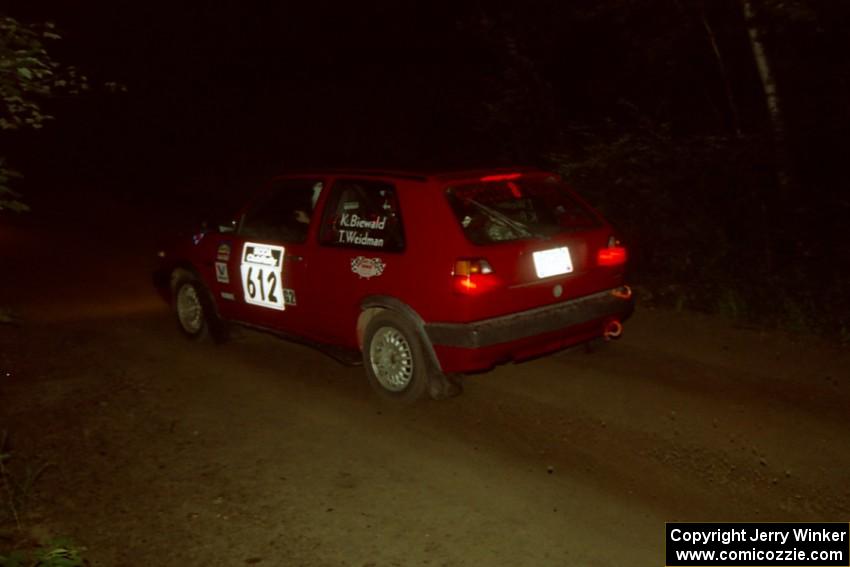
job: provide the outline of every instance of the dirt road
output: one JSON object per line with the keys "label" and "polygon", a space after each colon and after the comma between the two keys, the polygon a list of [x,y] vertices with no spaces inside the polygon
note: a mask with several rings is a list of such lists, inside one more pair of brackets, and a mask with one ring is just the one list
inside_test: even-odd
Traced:
{"label": "dirt road", "polygon": [[56,231],[49,222],[31,219],[0,230],[1,304],[14,306],[22,321],[18,327],[0,325],[0,427],[11,432],[13,474],[50,462],[27,499],[23,524],[34,539],[68,535],[84,546],[94,565],[663,565],[664,521],[848,520],[850,516],[850,356],[815,340],[735,328],[723,321],[699,315],[639,309],[619,341],[589,354],[580,349],[466,378],[462,397],[401,408],[380,403],[369,390],[362,368],[345,367],[313,350],[247,330],[223,346],[190,344],[180,337],[171,316],[147,283],[154,238],[128,238],[129,230],[85,220],[75,231]]}

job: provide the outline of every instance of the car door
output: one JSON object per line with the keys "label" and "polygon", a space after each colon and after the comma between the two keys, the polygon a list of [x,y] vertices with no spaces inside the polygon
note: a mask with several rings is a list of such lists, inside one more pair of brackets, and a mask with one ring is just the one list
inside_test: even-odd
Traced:
{"label": "car door", "polygon": [[313,262],[310,266],[310,276],[316,283],[313,289],[322,290],[322,299],[316,305],[311,323],[314,334],[325,342],[344,347],[357,348],[356,323],[361,310],[361,302],[365,297],[390,293],[395,288],[403,274],[399,261],[406,246],[396,186],[388,181],[374,179],[340,178],[335,180],[323,204],[321,225],[318,229],[318,245],[313,253]]}
{"label": "car door", "polygon": [[307,279],[308,240],[317,222],[313,214],[325,183],[321,178],[311,177],[276,178],[265,186],[246,207],[238,222],[237,230],[230,234],[220,234],[216,262],[216,282],[221,313],[225,318],[273,330],[306,336],[310,334],[300,323],[307,318],[303,312],[312,303],[308,299],[312,294]]}

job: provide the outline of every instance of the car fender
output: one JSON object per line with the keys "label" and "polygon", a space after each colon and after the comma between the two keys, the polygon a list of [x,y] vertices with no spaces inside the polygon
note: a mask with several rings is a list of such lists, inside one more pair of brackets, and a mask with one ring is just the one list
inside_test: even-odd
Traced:
{"label": "car fender", "polygon": [[173,259],[160,260],[151,275],[154,286],[160,295],[166,303],[171,304],[172,300],[174,282],[173,277],[176,270],[181,269],[191,273],[199,279],[203,281],[198,270],[188,261],[184,259],[177,260]]}
{"label": "car fender", "polygon": [[190,273],[194,276],[202,283],[208,299],[214,310],[215,317],[220,318],[218,304],[210,289],[209,284],[203,277],[200,271],[190,262],[184,259],[171,264],[166,268],[161,269],[158,276],[154,277],[166,284],[170,302],[174,284],[174,276],[177,270],[183,270]]}
{"label": "car fender", "polygon": [[365,329],[372,317],[382,309],[388,309],[400,314],[410,321],[419,334],[426,354],[435,370],[442,372],[442,368],[434,350],[433,346],[425,330],[425,323],[421,316],[410,306],[394,297],[381,295],[374,295],[365,298],[361,303],[361,312],[357,322],[357,338],[358,346],[362,351]]}

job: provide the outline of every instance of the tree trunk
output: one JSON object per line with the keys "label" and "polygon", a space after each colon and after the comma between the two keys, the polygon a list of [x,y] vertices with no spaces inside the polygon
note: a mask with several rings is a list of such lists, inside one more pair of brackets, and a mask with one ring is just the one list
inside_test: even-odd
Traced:
{"label": "tree trunk", "polygon": [[759,35],[751,0],[741,0],[751,48],[763,88],[766,100],[766,105],[770,119],[775,147],[776,174],[779,187],[784,194],[790,183],[785,124],[775,81],[771,69],[770,63]]}
{"label": "tree trunk", "polygon": [[723,83],[731,120],[731,127],[736,136],[740,138],[742,134],[740,126],[739,114],[732,90],[729,78],[716,38],[715,34],[708,20],[705,10],[705,5],[701,1],[699,8],[701,20],[714,54]]}

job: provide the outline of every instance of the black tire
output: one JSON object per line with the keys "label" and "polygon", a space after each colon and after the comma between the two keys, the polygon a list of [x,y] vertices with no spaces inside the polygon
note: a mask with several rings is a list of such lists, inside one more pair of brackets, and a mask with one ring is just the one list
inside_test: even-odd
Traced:
{"label": "black tire", "polygon": [[178,327],[184,336],[194,341],[204,341],[212,339],[216,342],[221,342],[226,339],[227,334],[225,325],[218,317],[209,292],[197,276],[189,270],[177,269],[171,275],[172,304],[176,317]]}
{"label": "black tire", "polygon": [[400,314],[390,310],[385,310],[372,317],[365,330],[362,355],[363,362],[370,385],[382,397],[389,400],[411,403],[429,395],[429,386],[435,370],[425,350],[423,340],[413,324]]}

